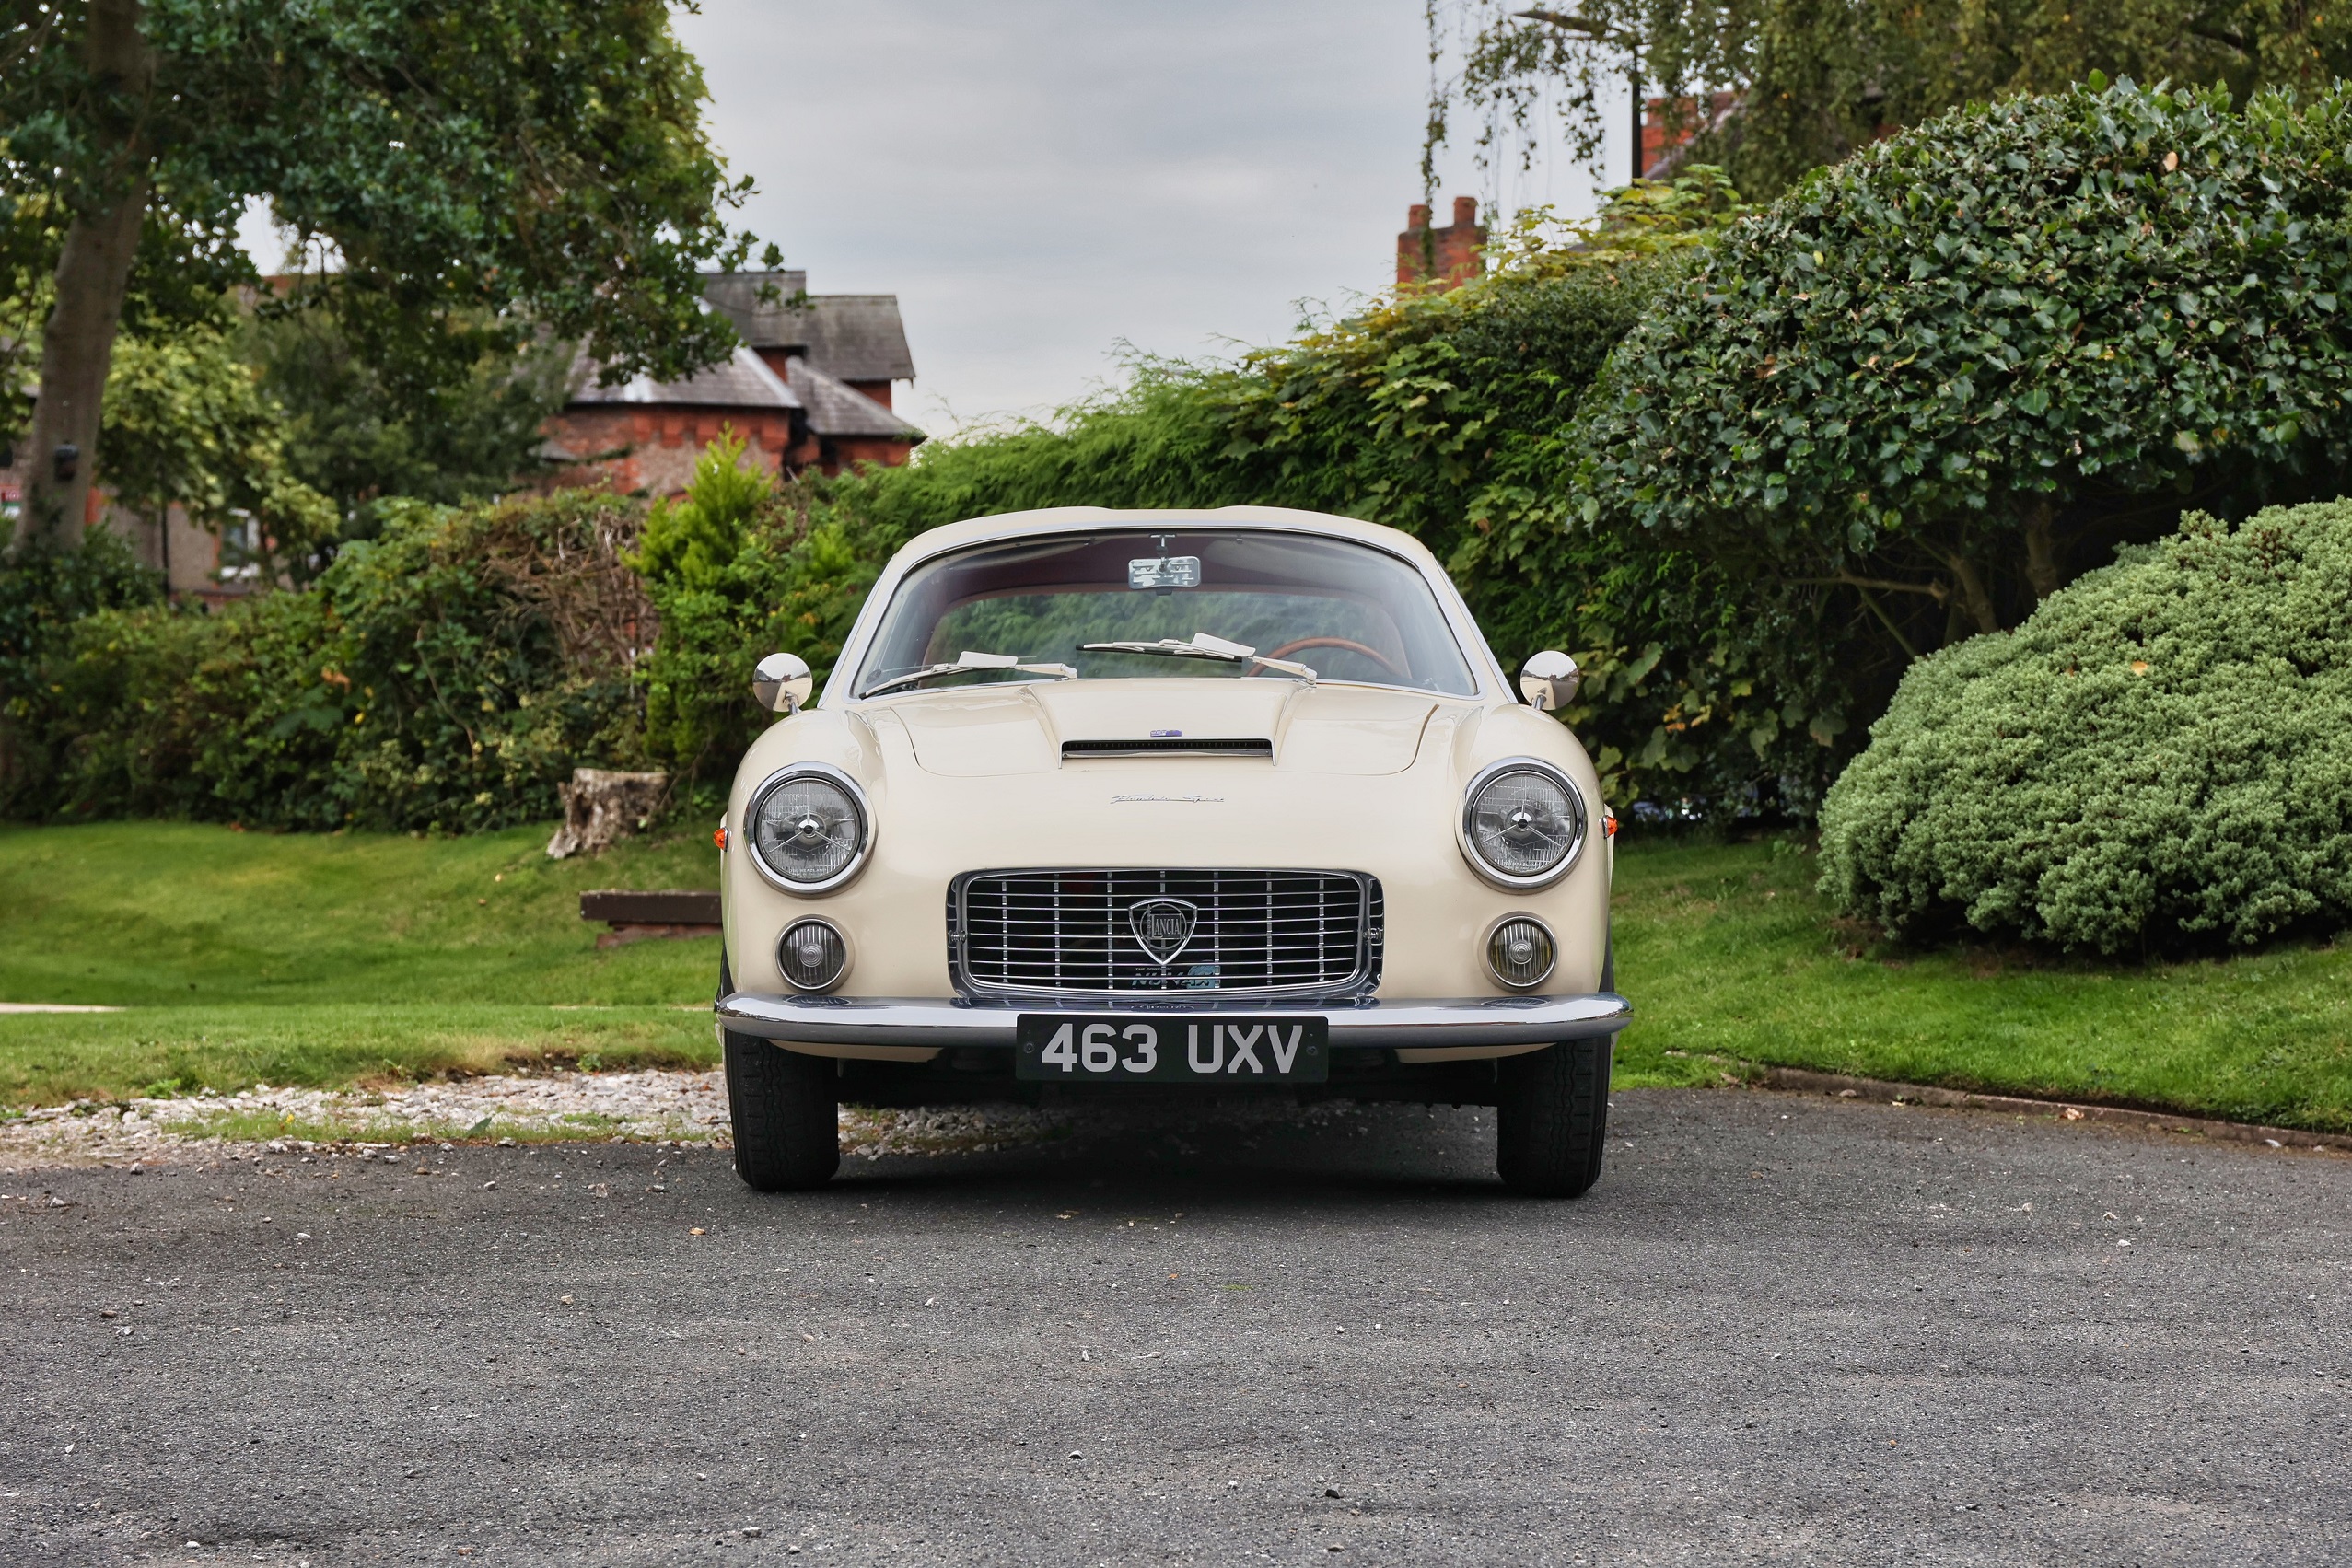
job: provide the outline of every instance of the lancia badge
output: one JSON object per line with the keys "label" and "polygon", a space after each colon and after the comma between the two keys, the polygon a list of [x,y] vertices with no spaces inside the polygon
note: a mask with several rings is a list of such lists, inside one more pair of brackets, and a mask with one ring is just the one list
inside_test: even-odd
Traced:
{"label": "lancia badge", "polygon": [[1184,900],[1167,898],[1155,898],[1137,901],[1128,907],[1129,924],[1138,944],[1154,961],[1164,966],[1173,961],[1189,943],[1194,932],[1198,914],[1196,906]]}

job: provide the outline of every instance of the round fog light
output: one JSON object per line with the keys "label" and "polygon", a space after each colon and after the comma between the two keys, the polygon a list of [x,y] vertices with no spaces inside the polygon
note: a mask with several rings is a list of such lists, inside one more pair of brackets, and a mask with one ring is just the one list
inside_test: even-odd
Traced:
{"label": "round fog light", "polygon": [[1502,921],[1488,936],[1485,957],[1491,972],[1500,983],[1515,990],[1528,990],[1542,984],[1552,974],[1557,955],[1553,935],[1541,922],[1527,916],[1514,916]]}
{"label": "round fog light", "polygon": [[840,982],[848,958],[844,935],[829,923],[819,919],[804,919],[787,927],[780,937],[777,949],[778,962],[786,980],[796,989],[806,992],[824,992]]}

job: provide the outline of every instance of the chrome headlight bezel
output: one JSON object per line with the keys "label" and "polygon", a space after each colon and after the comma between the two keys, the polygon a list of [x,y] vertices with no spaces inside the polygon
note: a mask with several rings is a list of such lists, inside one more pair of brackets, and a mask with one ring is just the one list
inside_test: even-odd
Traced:
{"label": "chrome headlight bezel", "polygon": [[[1480,956],[1490,979],[1505,989],[1516,993],[1533,993],[1544,985],[1557,971],[1560,951],[1558,936],[1548,922],[1527,911],[1515,911],[1490,921],[1480,939]],[[1533,926],[1547,953],[1540,971],[1525,979],[1515,980],[1508,976],[1495,960],[1493,946],[1506,929],[1517,923]]]}
{"label": "chrome headlight bezel", "polygon": [[[774,950],[779,973],[793,993],[808,995],[828,994],[840,987],[848,973],[855,957],[845,931],[836,921],[809,914],[789,922],[778,935]],[[831,935],[839,958],[830,976],[819,983],[810,983],[796,974],[786,950],[796,931],[818,927]]]}
{"label": "chrome headlight bezel", "polygon": [[[876,821],[866,794],[855,779],[838,768],[816,762],[788,764],[767,776],[749,796],[740,827],[751,864],[763,878],[780,890],[798,896],[817,896],[840,889],[856,877],[869,859],[877,834]],[[817,779],[840,790],[849,801],[858,825],[858,845],[844,866],[821,880],[808,881],[794,878],[769,863],[761,850],[758,824],[762,811],[770,796],[782,785],[802,779]]]}
{"label": "chrome headlight bezel", "polygon": [[[1518,755],[1482,767],[1466,786],[1457,823],[1457,842],[1466,861],[1481,878],[1496,888],[1517,892],[1539,890],[1557,883],[1576,865],[1589,834],[1589,812],[1581,791],[1564,770],[1540,759]],[[1566,796],[1572,830],[1569,845],[1557,862],[1539,874],[1516,874],[1490,864],[1479,852],[1474,830],[1476,809],[1482,792],[1501,778],[1519,773],[1535,774],[1558,787]]]}

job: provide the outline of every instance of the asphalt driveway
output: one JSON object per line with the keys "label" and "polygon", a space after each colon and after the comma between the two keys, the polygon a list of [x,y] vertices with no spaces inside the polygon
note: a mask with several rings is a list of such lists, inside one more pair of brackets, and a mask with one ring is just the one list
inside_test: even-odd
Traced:
{"label": "asphalt driveway", "polygon": [[2333,1563],[2352,1560],[2352,1158],[1960,1113],[1703,1090],[1618,1095],[1608,1172],[1588,1199],[1561,1205],[1512,1199],[1492,1181],[1489,1112],[1403,1109],[1126,1119],[1063,1143],[988,1154],[857,1162],[825,1193],[763,1199],[736,1185],[722,1151],[624,1146],[420,1149],[400,1163],[265,1154],[215,1167],[0,1175],[0,1559],[11,1562],[1482,1562]]}

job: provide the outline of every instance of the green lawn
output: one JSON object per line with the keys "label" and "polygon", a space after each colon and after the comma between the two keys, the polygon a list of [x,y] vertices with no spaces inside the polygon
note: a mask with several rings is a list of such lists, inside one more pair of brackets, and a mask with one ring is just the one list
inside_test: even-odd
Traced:
{"label": "green lawn", "polygon": [[[247,834],[195,825],[133,823],[0,830],[0,1001],[111,1004],[121,1014],[0,1016],[0,1104],[125,1096],[168,1082],[184,1088],[347,1082],[595,1058],[605,1064],[709,1063],[716,1056],[705,1006],[717,969],[716,940],[650,941],[600,953],[576,900],[589,887],[715,886],[715,852],[700,830],[623,845],[600,861],[548,862],[542,829],[460,840]],[[1710,1083],[1752,1063],[1800,1066],[1965,1087],[2089,1098],[2333,1130],[2352,1130],[2352,944],[2290,947],[2220,961],[2097,967],[1989,949],[1893,953],[1835,925],[1811,891],[1812,857],[1770,843],[1640,842],[1620,850],[1615,931],[1619,981],[1638,1009],[1618,1055],[1621,1086]]]}
{"label": "green lawn", "polygon": [[0,830],[0,1001],[107,1004],[126,1009],[104,1015],[0,1015],[0,1102],[38,1103],[127,1094],[169,1081],[186,1087],[342,1083],[594,1057],[610,1065],[712,1063],[716,1054],[707,1010],[719,961],[716,937],[640,942],[599,953],[594,938],[606,928],[578,919],[577,893],[596,887],[715,887],[716,853],[704,832],[625,843],[599,860],[548,861],[545,828],[456,840],[374,835],[270,835],[188,824],[115,823]]}
{"label": "green lawn", "polygon": [[1811,890],[1818,863],[1788,844],[1629,844],[1618,854],[1614,928],[1620,986],[1635,1002],[1637,1018],[1619,1047],[1621,1084],[1705,1082],[1742,1062],[1793,1066],[1962,1088],[2077,1098],[2335,1131],[2352,1130],[2352,942],[2287,947],[2216,961],[2103,964],[1980,947],[1922,953],[1895,950],[1836,923]]}

